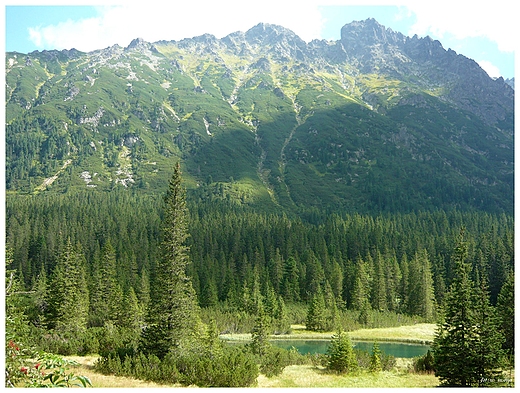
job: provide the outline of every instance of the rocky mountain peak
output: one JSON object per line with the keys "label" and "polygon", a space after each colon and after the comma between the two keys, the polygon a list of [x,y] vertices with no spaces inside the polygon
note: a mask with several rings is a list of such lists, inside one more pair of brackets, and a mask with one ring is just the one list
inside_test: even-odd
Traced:
{"label": "rocky mountain peak", "polygon": [[302,61],[307,58],[308,53],[307,44],[297,35],[291,30],[281,26],[267,23],[260,23],[247,31],[244,35],[245,40],[249,45],[263,48],[262,50],[266,49],[277,58],[283,61],[292,58]]}
{"label": "rocky mountain peak", "polygon": [[284,42],[295,44],[299,46],[305,47],[306,43],[291,30],[279,25],[264,23],[259,23],[244,34],[247,41],[253,44],[271,45],[274,44]]}
{"label": "rocky mountain peak", "polygon": [[148,42],[141,38],[136,38],[131,41],[129,45],[124,49],[128,51],[132,50],[137,51],[144,53],[148,51],[154,52],[156,53],[158,52],[154,45]]}
{"label": "rocky mountain peak", "polygon": [[341,41],[346,50],[358,50],[362,48],[369,48],[375,45],[382,44],[398,45],[404,42],[406,38],[401,33],[395,32],[391,29],[387,28],[380,24],[373,18],[370,18],[364,21],[355,21],[344,26],[341,30]]}
{"label": "rocky mountain peak", "polygon": [[[504,209],[509,209],[513,177],[514,91],[502,78],[493,80],[472,60],[445,48],[432,38],[404,37],[371,19],[346,25],[339,40],[316,40],[306,43],[290,30],[277,25],[259,24],[245,32],[234,32],[219,40],[210,34],[174,41],[147,42],[138,37],[125,48],[116,45],[88,53],[53,51],[36,52],[25,56],[13,53],[6,57],[6,144],[9,148],[6,169],[7,189],[26,192],[47,187],[53,178],[55,190],[66,188],[70,179],[89,179],[87,186],[111,190],[116,183],[131,187],[133,178],[146,188],[162,187],[172,157],[182,157],[194,183],[203,185],[209,175],[218,182],[246,178],[255,180],[247,185],[281,206],[304,204],[353,207],[354,200],[389,209],[396,205],[415,206],[400,190],[407,189],[430,209],[461,202],[476,207],[501,202]],[[256,191],[245,191],[240,197],[244,201],[255,200]],[[405,173],[417,173],[427,181],[419,185]],[[26,157],[24,148],[34,144],[35,151]],[[474,201],[461,200],[463,195],[479,195]],[[71,169],[72,177],[61,175],[65,166]],[[317,187],[308,187],[298,179],[304,179]],[[207,181],[208,192],[217,183]],[[96,175],[89,168],[99,168]],[[43,143],[42,132],[49,142]]]}
{"label": "rocky mountain peak", "polygon": [[65,50],[45,50],[41,51],[35,50],[28,55],[40,58],[41,60],[48,61],[64,60],[68,60],[80,57],[83,53],[74,48],[69,50],[63,49]]}

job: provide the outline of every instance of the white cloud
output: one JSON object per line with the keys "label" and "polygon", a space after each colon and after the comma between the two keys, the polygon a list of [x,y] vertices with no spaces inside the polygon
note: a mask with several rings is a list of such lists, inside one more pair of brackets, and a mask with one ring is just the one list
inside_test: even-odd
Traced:
{"label": "white cloud", "polygon": [[236,31],[245,31],[261,22],[278,24],[290,29],[307,41],[319,36],[323,21],[316,5],[303,2],[298,7],[296,3],[279,1],[275,8],[268,6],[269,2],[263,2],[244,5],[243,1],[212,2],[202,1],[185,1],[178,3],[169,2],[133,3],[123,6],[98,7],[99,17],[73,21],[69,20],[55,25],[39,26],[30,29],[30,38],[39,48],[48,47],[59,49],[67,49],[74,48],[84,51],[99,49],[116,44],[127,46],[132,39],[139,37],[151,42],[162,40],[178,40],[208,33],[212,34],[220,38]]}
{"label": "white cloud", "polygon": [[494,0],[493,2],[475,1],[471,2],[453,1],[448,2],[444,1],[429,2],[423,1],[404,1],[404,4],[416,15],[416,23],[411,27],[410,35],[417,34],[421,36],[432,35],[441,38],[446,34],[450,34],[459,39],[474,37],[485,37],[492,41],[497,43],[499,50],[503,52],[513,52],[516,46],[517,36],[515,32],[517,24],[515,12],[513,12],[511,3],[504,0]]}
{"label": "white cloud", "polygon": [[501,76],[501,72],[500,72],[499,68],[489,61],[485,60],[480,60],[482,61],[477,61],[477,62],[484,71],[486,71],[488,75],[492,78],[497,78]]}
{"label": "white cloud", "polygon": [[416,17],[416,22],[407,34],[430,35],[440,40],[447,34],[459,39],[471,37],[486,37],[498,44],[499,51],[512,52],[516,46],[516,21],[510,0],[496,0],[489,2],[476,0],[472,2],[439,0],[432,2],[420,0],[380,0],[376,1],[336,0],[265,0],[257,2],[234,0],[209,1],[205,0],[188,0],[169,2],[153,0],[143,2],[129,1],[127,5],[98,7],[99,17],[76,21],[68,21],[55,25],[33,27],[30,32],[31,40],[40,47],[52,47],[58,49],[69,49],[73,47],[85,51],[103,48],[115,44],[126,46],[133,39],[139,37],[151,42],[162,40],[178,40],[207,33],[213,34],[219,38],[235,31],[245,31],[261,22],[279,24],[292,30],[306,41],[320,37],[324,20],[319,12],[319,5],[400,5],[400,13],[397,17]]}

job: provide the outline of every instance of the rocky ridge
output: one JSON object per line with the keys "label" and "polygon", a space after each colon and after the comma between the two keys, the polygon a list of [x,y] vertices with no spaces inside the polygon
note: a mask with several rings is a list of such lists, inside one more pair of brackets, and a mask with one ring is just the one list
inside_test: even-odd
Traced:
{"label": "rocky ridge", "polygon": [[[277,206],[294,207],[302,204],[354,206],[443,205],[448,193],[452,204],[464,194],[464,204],[490,205],[510,192],[513,168],[512,150],[514,91],[507,80],[490,78],[474,61],[442,47],[441,43],[430,38],[407,37],[370,19],[344,25],[339,41],[316,40],[306,43],[292,31],[280,26],[261,23],[244,32],[235,32],[219,39],[210,34],[174,41],[147,42],[136,37],[126,48],[117,45],[87,53],[72,50],[6,54],[7,185],[10,190],[30,190],[33,184],[44,184],[48,189],[72,185],[101,189],[119,186],[152,189],[163,186],[172,159],[183,158],[191,184],[205,194],[226,191],[246,203],[265,197]],[[437,179],[435,185],[413,181],[418,178]],[[408,190],[413,202],[402,190]],[[468,197],[473,193],[487,196]]]}

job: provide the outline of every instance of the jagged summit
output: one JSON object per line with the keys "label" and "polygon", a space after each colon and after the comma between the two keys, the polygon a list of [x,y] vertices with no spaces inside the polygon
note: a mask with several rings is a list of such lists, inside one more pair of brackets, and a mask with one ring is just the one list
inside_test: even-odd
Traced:
{"label": "jagged summit", "polygon": [[144,52],[146,51],[157,52],[156,48],[153,44],[148,42],[141,38],[134,38],[130,43],[125,49],[126,51],[133,50]]}
{"label": "jagged summit", "polygon": [[306,205],[372,209],[404,207],[411,209],[464,206],[468,207],[509,210],[513,171],[512,138],[514,131],[514,90],[501,78],[493,80],[474,61],[458,54],[431,38],[407,37],[370,19],[344,25],[339,41],[315,40],[308,43],[283,26],[261,23],[244,32],[234,32],[220,39],[210,34],[174,41],[149,42],[137,37],[125,48],[116,45],[89,53],[54,51],[26,54],[6,53],[6,186],[9,191],[35,192],[51,187],[63,191],[67,186],[106,189],[123,186],[156,189],[165,187],[172,160],[182,160],[191,183],[204,192],[232,197],[245,203],[273,204],[290,208]]}
{"label": "jagged summit", "polygon": [[251,40],[249,41],[258,40],[259,42],[278,40],[282,38],[295,39],[304,43],[304,41],[291,30],[279,25],[272,24],[266,23],[260,23],[248,30],[245,34],[246,39]]}
{"label": "jagged summit", "polygon": [[398,45],[404,42],[407,38],[402,34],[394,31],[380,24],[373,18],[362,21],[355,21],[343,26],[341,30],[341,40],[345,48],[358,49],[356,48],[371,46],[376,44],[389,45]]}

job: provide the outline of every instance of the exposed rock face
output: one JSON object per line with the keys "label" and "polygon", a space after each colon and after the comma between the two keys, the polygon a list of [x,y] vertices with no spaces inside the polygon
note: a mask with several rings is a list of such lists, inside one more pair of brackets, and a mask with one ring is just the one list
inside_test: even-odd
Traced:
{"label": "exposed rock face", "polygon": [[137,38],[133,40],[132,40],[130,44],[124,49],[129,50],[136,50],[142,52],[150,51],[152,52],[156,52],[157,54],[157,50],[154,45],[149,43],[145,41],[141,38]]}
{"label": "exposed rock face", "polygon": [[513,89],[501,78],[494,80],[474,61],[449,49],[445,50],[439,41],[429,38],[407,37],[384,27],[372,18],[362,22],[354,22],[344,26],[341,31],[341,42],[347,55],[347,60],[366,73],[382,73],[399,79],[415,77],[418,83],[429,84],[433,87],[445,87],[446,93],[440,96],[462,109],[470,111],[480,117],[488,124],[495,124],[505,119],[510,113],[511,105],[514,95]]}
{"label": "exposed rock face", "polygon": [[[301,204],[326,204],[353,207],[421,206],[425,208],[466,205],[481,208],[510,210],[513,186],[514,81],[490,78],[475,61],[458,54],[430,38],[407,37],[370,19],[344,25],[339,41],[315,40],[307,43],[290,30],[280,26],[261,23],[244,32],[235,32],[219,39],[209,33],[176,41],[147,42],[137,37],[126,48],[116,45],[84,54],[75,50],[34,52],[27,55],[12,53],[6,54],[6,144],[9,148],[6,170],[8,188],[31,191],[31,185],[56,175],[46,160],[74,160],[67,170],[79,176],[88,168],[104,168],[90,180],[123,185],[132,186],[134,177],[160,187],[172,157],[182,157],[194,184],[210,177],[220,182],[247,177],[263,192],[258,192],[276,204],[291,206]],[[19,143],[27,137],[31,143]]]}
{"label": "exposed rock face", "polygon": [[[381,74],[399,80],[410,81],[426,89],[438,89],[439,97],[462,109],[473,113],[490,125],[494,125],[506,119],[511,113],[514,94],[514,81],[509,83],[501,78],[494,80],[474,61],[449,49],[445,50],[440,42],[430,38],[408,37],[383,26],[373,19],[348,23],[341,30],[341,39],[337,41],[316,40],[306,43],[292,31],[281,26],[261,23],[244,32],[234,32],[221,39],[209,34],[182,40],[176,43],[180,48],[189,49],[198,54],[216,54],[219,49],[225,48],[237,56],[264,56],[254,63],[253,68],[265,71],[270,69],[269,58],[280,63],[288,63],[290,60],[300,62],[298,69],[310,72],[316,67],[333,69],[334,65],[347,63],[353,67],[352,73]],[[128,47],[144,46],[144,41],[136,39]]]}

